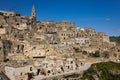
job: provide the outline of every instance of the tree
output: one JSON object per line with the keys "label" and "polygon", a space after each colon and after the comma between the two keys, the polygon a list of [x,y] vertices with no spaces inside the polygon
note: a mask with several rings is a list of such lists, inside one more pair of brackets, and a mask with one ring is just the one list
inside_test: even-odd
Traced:
{"label": "tree", "polygon": [[78,53],[81,52],[80,48],[74,47],[73,48],[77,54]]}
{"label": "tree", "polygon": [[89,56],[94,57],[100,57],[100,52],[99,51],[95,51],[95,53],[90,53]]}
{"label": "tree", "polygon": [[95,51],[94,56],[95,57],[100,57],[100,52],[99,51]]}
{"label": "tree", "polygon": [[83,51],[82,54],[87,55],[87,51]]}

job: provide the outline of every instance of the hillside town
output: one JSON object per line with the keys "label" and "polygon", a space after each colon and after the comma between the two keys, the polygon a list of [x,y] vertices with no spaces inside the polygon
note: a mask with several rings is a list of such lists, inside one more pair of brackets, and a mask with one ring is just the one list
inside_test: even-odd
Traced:
{"label": "hillside town", "polygon": [[[96,63],[102,61],[111,60],[115,60],[119,59],[120,55],[120,46],[119,46],[114,42],[110,42],[109,37],[105,32],[98,32],[95,30],[91,28],[86,27],[80,28],[82,27],[76,27],[76,25],[74,22],[64,21],[57,22],[55,21],[38,21],[37,19],[35,7],[33,5],[31,13],[31,16],[23,16],[19,13],[8,11],[0,11],[0,72],[4,73],[4,75],[9,79],[5,79],[8,80],[45,80],[44,78],[48,77],[47,78],[46,80],[51,80],[54,78],[48,78],[51,76],[62,75],[67,75],[73,72],[83,71],[87,69],[92,63]],[[60,78],[58,79],[60,80],[64,80],[66,79]],[[0,77],[1,78],[0,80],[5,80]]]}

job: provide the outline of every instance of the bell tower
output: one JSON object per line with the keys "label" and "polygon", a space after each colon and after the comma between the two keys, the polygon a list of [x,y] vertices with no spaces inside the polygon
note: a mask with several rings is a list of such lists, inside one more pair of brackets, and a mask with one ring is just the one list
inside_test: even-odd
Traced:
{"label": "bell tower", "polygon": [[31,16],[35,18],[36,18],[36,11],[34,5],[32,7],[32,11]]}

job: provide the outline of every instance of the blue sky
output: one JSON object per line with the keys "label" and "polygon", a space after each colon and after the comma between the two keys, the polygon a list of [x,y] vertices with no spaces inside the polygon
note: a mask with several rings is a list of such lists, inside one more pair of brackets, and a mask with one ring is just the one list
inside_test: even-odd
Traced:
{"label": "blue sky", "polygon": [[99,32],[105,32],[110,36],[120,36],[120,0],[0,0],[0,10],[13,10],[13,11],[21,13],[21,15],[27,16],[26,15],[30,16],[31,14],[31,8],[33,4],[34,4],[36,8],[37,20],[44,21],[50,21],[48,20],[59,21],[66,20],[68,21],[75,22],[77,27],[90,27],[94,29]]}

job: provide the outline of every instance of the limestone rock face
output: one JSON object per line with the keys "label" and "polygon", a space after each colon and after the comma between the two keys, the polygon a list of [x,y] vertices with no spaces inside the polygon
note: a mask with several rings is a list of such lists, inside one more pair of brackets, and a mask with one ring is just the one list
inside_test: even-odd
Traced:
{"label": "limestone rock face", "polygon": [[0,25],[7,25],[7,24],[3,16],[0,15]]}

